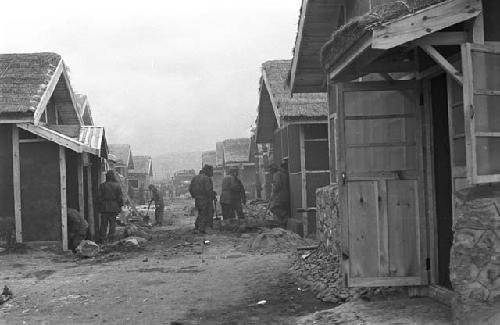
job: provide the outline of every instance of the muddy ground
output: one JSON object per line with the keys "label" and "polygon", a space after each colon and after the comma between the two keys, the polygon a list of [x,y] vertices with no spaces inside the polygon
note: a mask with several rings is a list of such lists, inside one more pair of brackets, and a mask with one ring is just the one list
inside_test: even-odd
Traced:
{"label": "muddy ground", "polygon": [[[265,324],[295,324],[297,317],[335,306],[318,301],[311,292],[302,289],[292,278],[288,271],[292,258],[291,252],[269,254],[244,251],[245,243],[256,235],[231,232],[216,232],[205,236],[192,234],[194,217],[184,216],[185,206],[193,203],[186,201],[176,201],[166,208],[166,219],[173,221],[170,226],[151,229],[153,239],[143,248],[130,251],[111,251],[94,259],[77,259],[70,253],[55,252],[49,248],[41,247],[20,252],[0,255],[0,286],[8,285],[14,293],[14,298],[0,307],[0,324]],[[266,300],[264,304],[257,303]]]}

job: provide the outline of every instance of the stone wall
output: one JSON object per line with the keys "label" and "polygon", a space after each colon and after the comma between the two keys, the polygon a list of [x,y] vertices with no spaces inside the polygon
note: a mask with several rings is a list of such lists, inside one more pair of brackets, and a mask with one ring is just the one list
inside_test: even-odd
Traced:
{"label": "stone wall", "polygon": [[462,303],[487,302],[492,302],[500,298],[500,187],[489,187],[482,187],[465,189],[457,192],[456,208],[454,224],[454,240],[450,260],[450,277],[453,288]]}
{"label": "stone wall", "polygon": [[338,209],[339,201],[338,188],[337,183],[316,189],[316,204],[317,208],[316,217],[317,238],[329,253],[337,256],[341,256],[341,222]]}

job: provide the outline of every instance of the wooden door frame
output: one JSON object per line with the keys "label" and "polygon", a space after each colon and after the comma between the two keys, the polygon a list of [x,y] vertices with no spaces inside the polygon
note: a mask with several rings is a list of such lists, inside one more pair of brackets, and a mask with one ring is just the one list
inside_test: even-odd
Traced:
{"label": "wooden door frame", "polygon": [[[417,255],[419,260],[421,285],[429,285],[430,279],[426,266],[429,256],[429,239],[427,233],[428,229],[428,225],[425,211],[427,190],[425,184],[426,177],[425,173],[424,146],[426,139],[424,131],[424,106],[417,103],[415,108],[416,130],[416,153],[418,162],[416,168],[418,199],[416,203],[418,211],[418,248]],[[336,157],[337,167],[337,178],[339,185],[339,212],[342,213],[341,218],[341,246],[346,284],[348,284],[349,274],[349,223],[349,210],[347,202],[346,169],[345,122],[345,109],[344,94],[347,83],[337,83],[336,88],[338,101],[336,127],[336,133],[337,139],[336,148],[336,152],[339,153]],[[348,89],[356,89],[358,86],[360,91],[395,91],[408,89],[408,84],[412,83],[420,89],[420,94],[423,94],[422,83],[418,80],[413,80],[409,81],[396,81],[401,85],[395,85],[396,82],[384,81],[375,81],[355,83],[349,83]],[[394,277],[388,277],[387,280],[393,281],[397,285],[405,285],[407,280]],[[382,277],[373,279],[380,286],[385,285],[385,278]],[[406,285],[413,285],[409,283]]]}

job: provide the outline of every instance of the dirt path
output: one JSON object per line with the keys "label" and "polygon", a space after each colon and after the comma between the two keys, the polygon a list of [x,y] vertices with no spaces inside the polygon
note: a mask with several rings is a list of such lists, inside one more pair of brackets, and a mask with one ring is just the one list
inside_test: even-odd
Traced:
{"label": "dirt path", "polygon": [[[204,236],[193,235],[190,231],[193,219],[183,215],[182,203],[170,207],[167,215],[175,221],[172,226],[155,229],[152,240],[145,249],[132,252],[112,253],[96,260],[76,260],[71,254],[61,255],[42,250],[35,250],[19,255],[0,255],[0,285],[7,284],[14,292],[14,299],[0,307],[0,324],[261,324],[293,324],[297,316],[332,307],[316,300],[310,293],[300,290],[288,273],[291,258],[286,254],[252,254],[242,251],[240,247],[249,238],[242,238],[237,234],[218,233]],[[265,305],[256,305],[260,300],[266,300]],[[202,243],[207,240],[211,242],[207,246]]]}

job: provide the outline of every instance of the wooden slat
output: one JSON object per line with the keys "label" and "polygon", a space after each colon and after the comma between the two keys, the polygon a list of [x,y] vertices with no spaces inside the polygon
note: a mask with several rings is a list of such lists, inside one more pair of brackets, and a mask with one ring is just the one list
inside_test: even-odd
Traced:
{"label": "wooden slat", "polygon": [[[471,53],[471,43],[466,43],[461,46],[462,61],[463,79],[464,79],[463,86],[464,116],[472,116],[474,91],[473,70],[473,65]],[[475,154],[476,150],[476,143],[474,135],[475,133],[475,120],[470,118],[465,118],[466,148],[466,158],[467,174],[472,183],[476,183],[477,165]]]}
{"label": "wooden slat", "polygon": [[466,42],[468,36],[466,32],[436,32],[429,35],[423,37],[414,41],[413,43],[418,46],[427,45],[433,46],[456,45],[460,45]]}
{"label": "wooden slat", "polygon": [[84,181],[83,160],[82,155],[79,155],[77,159],[77,177],[78,189],[79,207],[79,211],[82,216],[85,216],[85,202],[84,198],[85,196]]}
{"label": "wooden slat", "polygon": [[477,137],[500,137],[500,132],[476,132],[475,135]]}
{"label": "wooden slat", "polygon": [[388,114],[384,115],[368,115],[358,116],[350,115],[345,117],[346,120],[369,120],[386,119],[407,118],[411,118],[415,117],[415,114]]}
{"label": "wooden slat", "polygon": [[[302,207],[307,207],[307,182],[305,164],[306,166],[305,140],[304,127],[300,125],[299,130],[299,136],[300,154],[301,176],[301,189],[302,187],[301,193]],[[308,235],[308,226],[307,213],[302,213],[303,226],[304,230],[304,236]]]}
{"label": "wooden slat", "polygon": [[417,142],[411,141],[413,142],[398,141],[400,142],[390,142],[372,143],[352,144],[347,144],[346,147],[349,148],[362,148],[381,147],[394,147],[411,146],[415,146]]}
{"label": "wooden slat", "polygon": [[16,233],[16,242],[20,243],[23,241],[22,232],[22,226],[21,189],[20,166],[19,138],[19,131],[16,125],[12,125],[12,137],[13,177],[13,183],[14,205],[14,210]]}
{"label": "wooden slat", "polygon": [[91,239],[95,240],[95,222],[94,207],[93,203],[94,197],[92,187],[92,165],[89,163],[87,167],[87,192],[88,206],[87,204],[88,212],[88,221],[90,230],[91,238]]}
{"label": "wooden slat", "polygon": [[399,180],[414,179],[418,176],[416,170],[405,170],[403,171],[390,171],[368,172],[348,172],[347,176],[349,180],[363,180],[361,179],[370,180],[382,179],[385,180]]}
{"label": "wooden slat", "polygon": [[443,56],[432,46],[428,45],[423,45],[421,46],[420,46],[424,52],[428,54],[435,62],[449,74],[458,82],[463,85],[463,78],[460,72]]}
{"label": "wooden slat", "polygon": [[66,154],[65,150],[66,150],[63,146],[59,146],[59,156],[60,178],[60,184],[61,206],[61,221],[62,243],[62,249],[66,252],[68,249],[68,240],[67,217],[67,188],[66,165]]}
{"label": "wooden slat", "polygon": [[348,283],[350,287],[380,287],[403,286],[421,285],[425,284],[420,277],[360,277],[358,278],[349,278]]}
{"label": "wooden slat", "polygon": [[496,96],[500,96],[500,90],[493,90],[479,89],[475,89],[474,92],[475,95],[479,95]]}
{"label": "wooden slat", "polygon": [[391,21],[376,28],[373,33],[372,47],[376,49],[389,49],[420,38],[456,24],[470,19],[480,14],[481,10],[481,2],[476,0],[449,0],[426,8],[411,15],[407,16]]}
{"label": "wooden slat", "polygon": [[378,229],[378,235],[379,239],[378,242],[379,272],[379,276],[384,276],[382,277],[390,276],[389,267],[389,244],[388,237],[389,239],[388,228],[387,201],[387,182],[383,180],[378,182],[378,209],[377,213]]}

